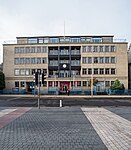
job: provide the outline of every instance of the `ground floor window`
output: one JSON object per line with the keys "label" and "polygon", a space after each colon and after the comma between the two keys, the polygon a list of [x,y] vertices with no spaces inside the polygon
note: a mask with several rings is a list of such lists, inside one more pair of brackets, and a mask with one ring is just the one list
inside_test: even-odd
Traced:
{"label": "ground floor window", "polygon": [[53,82],[51,81],[49,81],[49,87],[52,87],[53,86]]}
{"label": "ground floor window", "polygon": [[25,82],[22,81],[20,84],[21,84],[21,87],[25,87]]}
{"label": "ground floor window", "polygon": [[15,87],[19,87],[19,81],[15,81]]}
{"label": "ground floor window", "polygon": [[87,86],[87,81],[83,81],[83,86]]}

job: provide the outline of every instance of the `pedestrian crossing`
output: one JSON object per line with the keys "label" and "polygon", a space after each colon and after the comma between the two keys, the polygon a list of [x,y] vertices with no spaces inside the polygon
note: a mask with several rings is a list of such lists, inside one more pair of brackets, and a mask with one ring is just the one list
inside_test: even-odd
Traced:
{"label": "pedestrian crossing", "polygon": [[1,110],[0,113],[0,117],[4,117],[3,116],[8,114],[18,109],[3,109],[5,110]]}
{"label": "pedestrian crossing", "polygon": [[121,117],[120,116],[113,113],[104,108],[90,108],[84,107],[86,108],[81,108],[85,115],[92,125],[96,131],[98,135],[99,135],[103,142],[109,150],[130,150],[131,148],[131,122]]}

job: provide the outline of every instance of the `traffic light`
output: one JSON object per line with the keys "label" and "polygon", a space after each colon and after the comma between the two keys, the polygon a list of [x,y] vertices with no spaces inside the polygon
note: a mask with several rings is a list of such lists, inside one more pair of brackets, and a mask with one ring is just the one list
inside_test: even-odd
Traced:
{"label": "traffic light", "polygon": [[42,75],[42,84],[44,84],[44,80],[47,78],[45,76],[47,75],[43,72]]}
{"label": "traffic light", "polygon": [[35,72],[35,85],[38,85],[38,72]]}

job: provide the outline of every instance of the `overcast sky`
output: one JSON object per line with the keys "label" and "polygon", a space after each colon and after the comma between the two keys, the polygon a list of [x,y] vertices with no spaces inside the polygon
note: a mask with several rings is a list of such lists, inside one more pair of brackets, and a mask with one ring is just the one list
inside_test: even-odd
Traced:
{"label": "overcast sky", "polygon": [[6,41],[11,40],[15,40],[19,36],[35,36],[58,35],[64,35],[64,20],[65,22],[65,35],[113,35],[117,38],[123,39],[127,39],[128,42],[131,43],[131,0],[0,0],[0,64],[3,60],[3,53],[2,44]]}

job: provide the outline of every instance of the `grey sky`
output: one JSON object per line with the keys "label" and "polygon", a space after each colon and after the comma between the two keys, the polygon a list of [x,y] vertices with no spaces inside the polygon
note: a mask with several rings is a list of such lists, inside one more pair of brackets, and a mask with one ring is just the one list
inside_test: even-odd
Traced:
{"label": "grey sky", "polygon": [[125,39],[125,37],[130,44],[131,40],[131,31],[130,33],[131,25],[131,0],[0,0],[0,63],[3,61],[2,44],[5,40],[14,40],[18,36],[29,36],[60,35],[64,35],[64,19],[65,21],[65,34],[68,35],[102,35],[104,34],[115,35],[115,38],[120,38]]}

